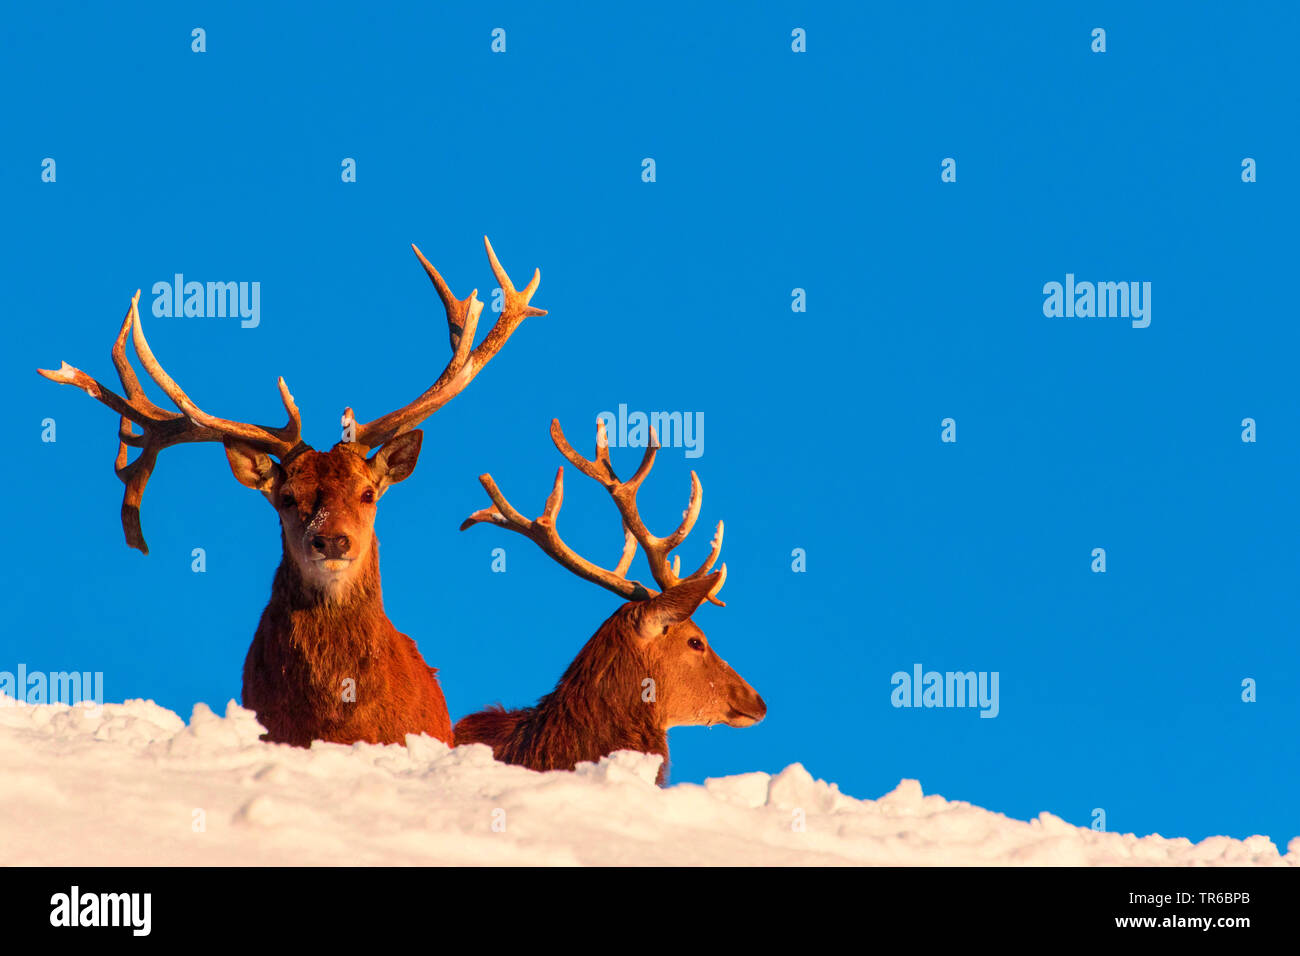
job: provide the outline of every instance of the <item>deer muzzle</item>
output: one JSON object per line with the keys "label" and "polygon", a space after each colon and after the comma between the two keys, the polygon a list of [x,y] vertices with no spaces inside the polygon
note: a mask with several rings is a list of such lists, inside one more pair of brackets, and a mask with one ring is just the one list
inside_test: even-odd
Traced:
{"label": "deer muzzle", "polygon": [[312,537],[311,542],[313,560],[322,560],[328,563],[339,560],[350,561],[352,557],[350,553],[351,542],[348,536],[344,534],[331,535],[317,534]]}
{"label": "deer muzzle", "polygon": [[767,710],[766,704],[760,695],[746,684],[743,688],[733,693],[729,702],[729,709],[725,723],[729,726],[741,728],[751,726],[759,722],[765,717]]}

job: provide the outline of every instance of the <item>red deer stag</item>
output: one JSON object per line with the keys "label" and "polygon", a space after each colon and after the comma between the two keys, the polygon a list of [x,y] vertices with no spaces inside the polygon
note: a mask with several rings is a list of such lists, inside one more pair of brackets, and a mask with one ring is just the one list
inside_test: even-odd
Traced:
{"label": "red deer stag", "polygon": [[[497,759],[539,770],[568,769],[624,748],[663,755],[657,783],[664,785],[668,762],[667,731],[674,726],[723,724],[745,728],[763,719],[767,707],[758,693],[710,648],[706,636],[690,618],[704,600],[723,605],[716,597],[726,577],[726,566],[710,574],[722,546],[723,524],[719,521],[709,554],[697,571],[682,579],[679,556],[668,555],[683,542],[698,518],[703,492],[696,473],[691,473],[691,496],[679,528],[663,539],[650,533],[638,513],[636,493],[651,469],[659,443],[653,432],[639,468],[629,481],[620,481],[611,466],[603,421],[599,422],[595,461],[580,456],[565,439],[557,419],[552,421],[551,438],[566,460],[608,490],[622,518],[626,544],[614,570],[603,569],[570,550],[557,533],[556,520],[563,498],[563,465],[559,469],[542,515],[530,521],[510,505],[488,473],[479,477],[495,508],[475,512],[461,526],[461,530],[483,521],[525,535],[566,569],[628,600],[602,624],[572,662],[553,691],[532,708],[508,711],[498,706],[462,718],[455,726],[456,744],[487,743]],[[639,544],[646,557],[659,592],[626,577]]]}
{"label": "red deer stag", "polygon": [[[148,554],[138,509],[160,450],[185,442],[221,442],[236,480],[263,493],[279,515],[284,553],[243,668],[243,704],[256,712],[269,740],[307,747],[311,741],[402,743],[407,733],[425,733],[451,744],[452,726],[435,669],[428,667],[413,640],[396,630],[383,610],[375,526],[376,504],[389,486],[408,477],[416,466],[423,436],[415,427],[457,395],[495,355],[525,318],[547,314],[528,304],[541,279],[538,271],[524,290],[517,292],[485,237],[487,256],[504,294],[504,310],[481,344],[473,346],[482,304],[473,293],[459,301],[417,247],[412,247],[433,283],[446,310],[453,356],[435,383],[410,404],[365,424],[355,424],[350,407],[345,414],[349,439],[322,453],[303,443],[301,416],[282,377],[278,388],[289,419],[284,427],[268,427],[221,419],[202,411],[157,362],[143,334],[136,293],[111,351],[125,397],[64,362],[58,371],[38,370],[45,378],[80,388],[121,416],[116,471],[126,486],[121,514],[127,544]],[[180,411],[173,413],[149,401],[125,352],[128,333],[145,371]],[[139,448],[139,455],[128,463],[128,448]]]}

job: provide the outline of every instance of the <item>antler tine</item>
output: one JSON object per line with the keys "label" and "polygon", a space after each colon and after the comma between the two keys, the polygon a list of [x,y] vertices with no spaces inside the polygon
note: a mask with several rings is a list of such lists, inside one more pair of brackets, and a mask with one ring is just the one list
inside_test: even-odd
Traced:
{"label": "antler tine", "polygon": [[487,236],[484,239],[485,248],[492,270],[508,300],[514,298],[518,304],[518,310],[522,313],[521,318],[527,316],[541,316],[547,314],[545,310],[538,309],[529,305],[530,300],[540,284],[540,270],[535,268],[534,274],[523,291],[518,292],[499,261]]}
{"label": "antler tine", "polygon": [[163,416],[171,414],[149,400],[142,387],[126,353],[126,340],[133,331],[138,314],[138,301],[141,293],[138,289],[132,298],[130,306],[111,350],[111,358],[116,369],[126,397],[130,403],[148,411],[152,416]]}
{"label": "antler tine", "polygon": [[[116,474],[125,486],[121,515],[127,545],[147,554],[149,550],[141,529],[140,504],[160,451],[175,444],[190,442],[221,441],[228,437],[241,437],[280,457],[295,449],[302,448],[300,416],[284,381],[280,380],[281,397],[289,414],[289,422],[281,430],[228,421],[204,414],[161,368],[143,336],[138,310],[140,291],[136,291],[110,353],[126,396],[119,396],[94,378],[64,362],[58,371],[38,369],[40,375],[57,383],[72,384],[119,414],[119,448],[114,462]],[[146,395],[126,353],[127,332],[132,332],[133,342],[143,365],[152,377],[177,404],[181,412],[172,412],[155,405]],[[128,448],[141,450],[135,461],[128,461]],[[133,424],[141,427],[139,435],[132,429]]]}
{"label": "antler tine", "polygon": [[597,417],[597,436],[595,456],[594,460],[599,469],[603,469],[604,473],[614,480],[618,480],[610,459],[606,425],[603,418]]}
{"label": "antler tine", "polygon": [[[702,487],[696,473],[693,469],[690,474],[691,480],[691,491],[687,508],[683,513],[683,520],[676,530],[664,539],[665,551],[671,551],[680,545],[685,539],[693,528],[698,518],[702,504]],[[675,565],[673,573],[678,573]]]}
{"label": "antler tine", "polygon": [[727,567],[724,561],[719,570],[719,576],[717,581],[708,594],[707,599],[712,603],[718,606],[725,606],[725,603],[716,597],[724,585],[727,577]]}
{"label": "antler tine", "polygon": [[654,428],[650,425],[649,434],[649,439],[641,462],[637,470],[629,480],[622,484],[634,495],[649,473],[654,463],[660,445]]}
{"label": "antler tine", "polygon": [[623,550],[619,561],[614,570],[615,574],[625,578],[635,556],[637,548],[637,540],[630,530],[624,526],[625,541]]}
{"label": "antler tine", "polygon": [[689,575],[688,579],[703,577],[710,573],[720,554],[723,541],[724,523],[720,520],[716,526],[715,533],[711,541],[710,552],[703,563],[693,574]]}
{"label": "antler tine", "polygon": [[[696,571],[685,577],[680,577],[680,555],[674,554],[672,558],[671,571],[671,580],[676,583],[698,579],[706,576],[710,573],[720,554],[723,536],[723,523],[720,519],[716,528],[709,552],[704,561]],[[725,603],[716,597],[726,580],[726,563],[719,568],[720,577],[707,596],[707,600],[718,606],[725,606]],[[693,525],[694,516],[687,518]]]}
{"label": "antler tine", "polygon": [[530,282],[522,291],[516,289],[498,259],[486,235],[484,242],[490,265],[501,287],[504,300],[502,312],[482,343],[475,347],[473,343],[483,303],[477,300],[475,289],[465,300],[457,300],[441,276],[416,247],[412,247],[435,287],[446,309],[453,356],[435,382],[411,403],[364,424],[356,425],[356,443],[368,450],[416,427],[459,394],[494,357],[525,318],[546,315],[547,311],[528,304],[540,283],[540,270],[536,270]]}
{"label": "antler tine", "polygon": [[[642,543],[656,580],[665,589],[679,583],[704,577],[710,573],[720,554],[723,536],[723,522],[719,521],[711,543],[710,552],[697,570],[688,576],[680,576],[680,556],[674,554],[670,565],[667,559],[668,554],[681,544],[695,524],[702,504],[702,490],[696,474],[692,471],[692,490],[690,502],[684,513],[681,525],[669,537],[659,538],[649,535],[650,541]],[[708,601],[719,606],[726,606],[716,596],[725,580],[725,563],[721,569],[723,575],[708,595]]]}
{"label": "antler tine", "polygon": [[584,474],[596,481],[608,489],[616,487],[619,481],[610,464],[604,422],[597,418],[597,448],[595,460],[588,460],[576,451],[564,436],[558,419],[553,419],[550,428],[550,434],[553,442],[564,457]]}
{"label": "antler tine", "polygon": [[[464,300],[457,300],[443,278],[413,242],[412,248],[436,289],[447,314],[450,345],[453,353],[453,365],[460,367],[473,344],[477,325],[484,304],[477,299],[477,288]],[[462,340],[468,338],[468,344],[462,352],[461,346]]]}
{"label": "antler tine", "polygon": [[[690,498],[681,523],[675,531],[663,539],[650,532],[639,515],[636,499],[637,492],[652,468],[660,445],[655,430],[651,427],[647,447],[636,473],[626,481],[619,481],[609,462],[608,445],[604,421],[597,419],[597,460],[588,460],[575,451],[564,435],[558,419],[553,419],[550,432],[558,451],[585,474],[599,482],[609,492],[622,518],[626,541],[635,541],[645,554],[655,581],[663,589],[707,574],[717,559],[721,546],[721,522],[714,538],[712,551],[701,568],[687,578],[680,578],[680,562],[676,555],[669,561],[669,554],[683,542],[695,525],[702,505],[702,487],[696,473],[692,470]],[[625,573],[632,560],[626,542],[620,566]],[[709,600],[720,606],[725,606],[716,597],[720,585],[710,593]]]}
{"label": "antler tine", "polygon": [[595,460],[588,460],[576,451],[563,435],[558,419],[553,419],[550,431],[553,442],[565,457],[585,474],[597,481],[612,493],[619,489],[628,489],[624,494],[633,495],[650,471],[660,446],[655,431],[651,426],[649,442],[638,469],[631,479],[625,482],[619,480],[610,460],[606,427],[603,419],[597,418],[597,432],[596,455]]}
{"label": "antler tine", "polygon": [[[655,594],[639,582],[626,578],[626,571],[631,562],[631,553],[626,545],[623,559],[614,571],[604,569],[581,557],[562,540],[556,527],[556,518],[563,500],[563,466],[560,466],[542,515],[530,521],[510,505],[489,474],[481,475],[479,480],[487,492],[495,507],[474,512],[459,526],[462,531],[479,522],[490,523],[530,538],[549,556],[571,572],[629,600],[645,600]],[[634,551],[634,538],[631,542]]]}
{"label": "antler tine", "polygon": [[279,457],[285,456],[301,444],[301,415],[282,376],[278,380],[279,392],[289,420],[284,427],[267,427],[229,420],[210,415],[199,408],[162,367],[154,355],[145,337],[137,310],[134,321],[133,342],[144,369],[188,419],[197,425],[219,432],[225,437],[239,438],[257,445]]}

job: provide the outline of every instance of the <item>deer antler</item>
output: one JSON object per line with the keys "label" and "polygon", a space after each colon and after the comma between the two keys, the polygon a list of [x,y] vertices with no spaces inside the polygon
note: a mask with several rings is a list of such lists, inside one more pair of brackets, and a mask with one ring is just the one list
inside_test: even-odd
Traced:
{"label": "deer antler", "polygon": [[[535,269],[532,279],[522,291],[516,290],[485,235],[484,244],[491,267],[504,295],[502,313],[483,341],[476,349],[473,343],[483,303],[477,300],[477,288],[464,300],[457,300],[442,277],[416,246],[412,247],[436,289],[446,311],[452,357],[439,377],[424,393],[407,405],[364,424],[357,424],[355,441],[368,450],[414,428],[460,393],[500,350],[510,336],[526,317],[547,315],[546,310],[532,307],[529,303],[540,282],[540,270]],[[345,411],[345,420],[354,420],[352,408]]]}
{"label": "deer antler", "polygon": [[[141,529],[139,510],[142,497],[160,451],[175,444],[239,438],[283,460],[309,448],[301,439],[301,416],[282,377],[278,381],[281,398],[290,419],[283,428],[267,427],[220,419],[202,411],[161,367],[145,339],[138,311],[139,293],[137,289],[112,349],[112,358],[126,397],[120,396],[94,378],[64,362],[58,370],[38,369],[39,374],[54,382],[74,385],[119,414],[119,447],[115,462],[116,473],[125,485],[121,516],[127,544],[147,554],[148,548]],[[129,331],[144,369],[181,411],[172,413],[154,404],[146,395],[127,356],[125,345]],[[140,448],[140,454],[128,464],[128,448]],[[133,423],[142,429],[138,435],[132,427]]]}
{"label": "deer antler", "polygon": [[[584,559],[563,542],[554,524],[563,498],[563,465],[558,469],[553,488],[541,516],[530,521],[510,505],[488,473],[479,477],[495,508],[475,511],[459,526],[462,531],[479,522],[490,523],[527,536],[547,554],[568,570],[629,600],[645,600],[659,593],[626,576],[639,544],[645,555],[656,583],[665,590],[685,580],[694,580],[708,575],[719,556],[723,538],[723,523],[719,520],[708,557],[695,572],[684,578],[680,577],[680,557],[668,555],[683,542],[693,528],[702,506],[702,486],[692,470],[690,499],[679,528],[666,537],[653,536],[640,517],[635,499],[639,488],[651,470],[659,445],[654,429],[639,468],[627,482],[619,480],[610,462],[604,421],[598,419],[596,458],[590,461],[577,453],[567,441],[557,419],[553,419],[549,433],[559,452],[581,471],[607,489],[621,515],[625,539],[622,555],[613,570],[604,569]],[[726,563],[720,567],[721,576],[707,598],[713,603],[725,606],[716,596],[726,579]]]}

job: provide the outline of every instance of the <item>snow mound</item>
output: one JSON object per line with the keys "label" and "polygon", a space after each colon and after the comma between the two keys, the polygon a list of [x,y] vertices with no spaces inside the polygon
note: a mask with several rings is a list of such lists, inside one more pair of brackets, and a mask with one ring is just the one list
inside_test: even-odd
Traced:
{"label": "snow mound", "polygon": [[794,763],[777,775],[755,772],[662,789],[654,786],[659,757],[623,751],[572,772],[539,773],[495,762],[483,744],[452,749],[426,736],[408,736],[406,746],[314,744],[310,750],[264,743],[255,714],[229,702],[224,718],[198,703],[189,722],[148,700],[93,708],[19,704],[0,695],[0,865],[244,865],[335,864],[690,865],[957,864],[970,865],[1300,865],[1300,836],[1281,855],[1270,839],[1213,837],[1202,841],[1091,831],[1045,813],[1029,823],[922,791],[919,781],[905,780],[878,800],[855,800]]}

